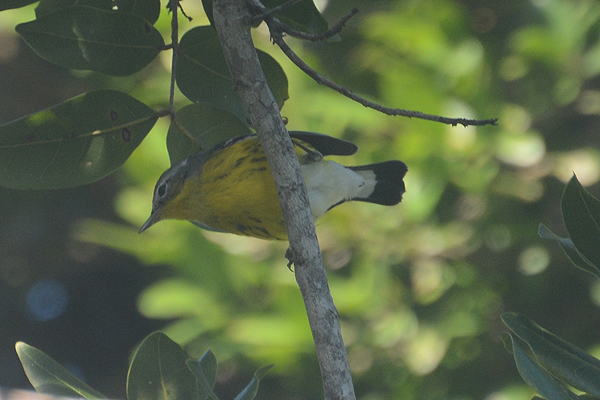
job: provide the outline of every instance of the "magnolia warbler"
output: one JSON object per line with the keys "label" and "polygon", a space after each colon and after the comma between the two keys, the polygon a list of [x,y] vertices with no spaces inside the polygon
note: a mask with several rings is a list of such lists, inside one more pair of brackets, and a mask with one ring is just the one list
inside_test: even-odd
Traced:
{"label": "magnolia warbler", "polygon": [[[171,219],[187,220],[205,229],[267,239],[287,240],[283,218],[270,168],[256,134],[232,138],[206,151],[200,152],[172,165],[159,179],[155,187],[151,215],[141,228],[140,233],[160,220]],[[401,161],[391,161],[355,167],[346,167],[332,161],[323,160],[323,156],[332,155],[345,156],[355,154],[359,147],[351,142],[312,132],[291,131],[290,135],[295,146],[308,192],[312,214],[315,220],[337,205],[352,200],[388,205],[399,204],[405,189],[403,179],[408,167]]]}

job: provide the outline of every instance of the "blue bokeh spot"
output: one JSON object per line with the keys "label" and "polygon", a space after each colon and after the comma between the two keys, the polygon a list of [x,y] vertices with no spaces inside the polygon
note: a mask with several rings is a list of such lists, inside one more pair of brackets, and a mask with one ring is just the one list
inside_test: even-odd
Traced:
{"label": "blue bokeh spot", "polygon": [[32,317],[39,321],[49,321],[63,314],[69,302],[69,296],[65,286],[62,282],[54,279],[47,279],[38,282],[31,287],[27,295],[27,311]]}

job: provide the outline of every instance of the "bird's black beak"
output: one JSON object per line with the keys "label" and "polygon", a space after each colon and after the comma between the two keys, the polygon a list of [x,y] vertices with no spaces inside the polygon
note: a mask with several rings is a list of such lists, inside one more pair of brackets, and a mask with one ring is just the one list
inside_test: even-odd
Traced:
{"label": "bird's black beak", "polygon": [[160,213],[158,212],[153,211],[150,216],[146,221],[141,227],[138,233],[142,233],[143,232],[154,224],[160,220]]}

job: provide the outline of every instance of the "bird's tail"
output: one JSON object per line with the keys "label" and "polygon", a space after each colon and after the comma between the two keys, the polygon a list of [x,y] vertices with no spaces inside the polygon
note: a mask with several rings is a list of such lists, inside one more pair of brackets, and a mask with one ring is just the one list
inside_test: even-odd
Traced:
{"label": "bird's tail", "polygon": [[384,205],[396,205],[402,200],[402,196],[405,191],[405,186],[403,179],[407,171],[407,165],[400,161],[388,161],[386,162],[354,167],[348,167],[353,171],[365,179],[366,183],[358,196],[350,200],[369,202]]}

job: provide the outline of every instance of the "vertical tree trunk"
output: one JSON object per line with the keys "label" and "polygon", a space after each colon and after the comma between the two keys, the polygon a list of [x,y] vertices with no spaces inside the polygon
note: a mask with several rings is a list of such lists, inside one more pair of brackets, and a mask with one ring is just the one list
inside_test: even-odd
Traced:
{"label": "vertical tree trunk", "polygon": [[314,340],[323,380],[326,400],[350,400],[355,398],[347,356],[341,333],[338,313],[331,296],[316,235],[306,189],[295,150],[283,122],[276,102],[266,82],[250,33],[251,12],[247,0],[214,0],[213,5],[215,24],[233,79],[233,83],[245,106],[252,124],[256,130],[272,170],[286,225],[290,246],[290,253],[295,264],[296,279],[301,290]]}

